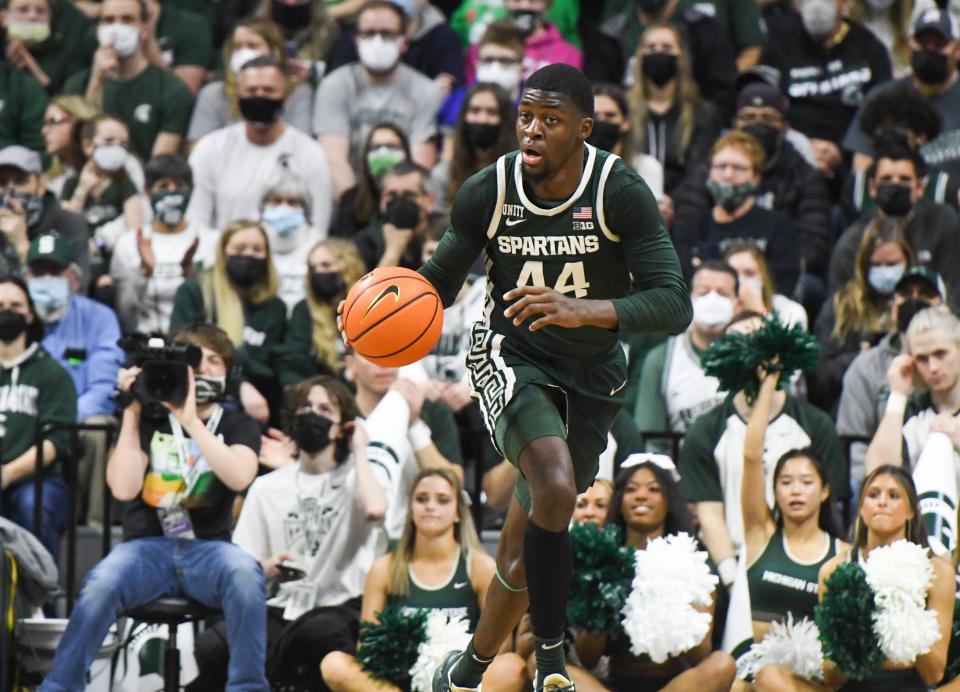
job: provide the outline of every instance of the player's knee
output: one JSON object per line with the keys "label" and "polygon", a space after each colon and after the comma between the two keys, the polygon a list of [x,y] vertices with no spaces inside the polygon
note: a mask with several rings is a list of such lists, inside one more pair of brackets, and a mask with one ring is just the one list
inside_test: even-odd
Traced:
{"label": "player's knee", "polygon": [[352,667],[353,657],[343,652],[336,651],[328,654],[322,659],[320,666],[321,674],[327,686],[334,690],[341,688],[345,680],[349,677]]}
{"label": "player's knee", "polygon": [[555,477],[554,482],[547,483],[539,488],[537,493],[532,493],[531,502],[531,515],[536,524],[549,531],[562,531],[568,526],[574,510],[577,496],[575,485],[566,483],[561,479]]}

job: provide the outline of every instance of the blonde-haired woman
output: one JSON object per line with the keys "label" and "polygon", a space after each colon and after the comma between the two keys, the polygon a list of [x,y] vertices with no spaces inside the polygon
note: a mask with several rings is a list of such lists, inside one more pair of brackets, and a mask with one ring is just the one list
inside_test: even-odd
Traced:
{"label": "blonde-haired woman", "polygon": [[811,397],[828,410],[839,398],[843,375],[858,353],[873,345],[888,331],[895,328],[890,313],[890,307],[897,283],[907,268],[917,263],[915,251],[907,239],[903,221],[889,217],[874,219],[865,229],[855,260],[853,277],[837,291],[832,300],[825,303],[815,323],[815,333],[822,348],[822,358],[811,381]]}
{"label": "blonde-haired woman", "polygon": [[307,258],[306,298],[295,306],[290,318],[285,340],[278,361],[278,372],[281,385],[293,384],[317,374],[336,374],[340,372],[343,347],[336,325],[336,307],[350,288],[366,271],[364,264],[352,242],[335,238],[328,238],[314,245]]}
{"label": "blonde-haired woman", "polygon": [[[445,468],[424,468],[415,477],[409,499],[407,519],[398,544],[392,551],[375,562],[367,578],[362,603],[361,620],[375,622],[378,614],[386,605],[428,609],[439,609],[468,618],[472,632],[484,605],[487,590],[495,572],[495,562],[482,548],[459,480],[455,474]],[[399,691],[399,686],[373,679],[350,654],[335,652],[326,656],[320,666],[324,679],[333,692],[365,692],[369,690]],[[484,675],[483,689],[493,691],[520,690],[529,685],[523,660],[513,653],[499,655]]]}
{"label": "blonde-haired woman", "polygon": [[629,104],[632,115],[634,143],[639,153],[645,153],[659,160],[664,169],[664,192],[669,195],[682,179],[689,162],[705,160],[709,154],[711,144],[719,133],[721,125],[720,116],[711,104],[700,98],[691,75],[690,59],[681,36],[674,26],[667,24],[653,24],[646,28],[640,40],[636,57],[636,71],[634,83],[629,93]]}
{"label": "blonde-haired woman", "polygon": [[46,108],[41,128],[46,153],[51,157],[51,163],[44,176],[47,181],[47,189],[59,197],[64,184],[68,178],[78,174],[86,162],[87,158],[81,144],[81,129],[84,123],[91,121],[97,116],[98,112],[95,106],[81,96],[73,95],[59,95],[50,100]]}
{"label": "blonde-haired woman", "polygon": [[[221,234],[213,267],[199,276],[188,278],[176,291],[171,321],[171,330],[181,325],[199,322],[212,322],[225,331],[236,348],[244,380],[254,386],[265,399],[270,411],[280,412],[281,391],[276,379],[273,364],[275,353],[283,340],[286,327],[286,307],[278,295],[278,277],[272,260],[267,233],[258,222],[239,220],[228,225]],[[261,401],[253,404],[252,391],[242,395],[244,407],[250,415],[263,422],[269,416]]]}
{"label": "blonde-haired woman", "polygon": [[[254,17],[241,20],[234,26],[223,46],[222,61],[224,68],[224,79],[210,82],[200,89],[187,133],[188,142],[193,143],[205,135],[240,120],[240,115],[236,95],[236,77],[244,64],[255,57],[268,56],[278,59],[285,73],[289,75],[291,70],[283,37],[280,28],[267,17]],[[311,109],[313,92],[311,86],[291,76],[291,97],[286,101],[282,116],[286,123],[304,132],[310,133]]]}

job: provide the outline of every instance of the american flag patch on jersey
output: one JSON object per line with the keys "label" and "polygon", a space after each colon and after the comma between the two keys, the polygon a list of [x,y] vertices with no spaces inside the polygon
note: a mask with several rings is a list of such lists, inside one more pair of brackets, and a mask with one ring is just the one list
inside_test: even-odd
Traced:
{"label": "american flag patch on jersey", "polygon": [[592,206],[587,206],[585,207],[578,207],[574,208],[572,216],[573,220],[591,220],[593,216],[593,211]]}

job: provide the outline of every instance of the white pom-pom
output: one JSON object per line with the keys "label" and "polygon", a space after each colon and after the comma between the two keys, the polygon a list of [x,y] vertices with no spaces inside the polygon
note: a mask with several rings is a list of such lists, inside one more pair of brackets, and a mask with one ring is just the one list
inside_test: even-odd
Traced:
{"label": "white pom-pom", "polygon": [[444,656],[451,650],[464,650],[470,641],[469,622],[466,618],[449,616],[444,610],[430,610],[427,621],[425,639],[418,648],[418,658],[410,669],[411,681],[411,692],[432,692],[432,677],[435,670],[441,663]]}
{"label": "white pom-pom", "polygon": [[762,668],[769,665],[777,665],[784,666],[799,677],[809,680],[822,679],[823,667],[824,662],[819,637],[819,631],[815,623],[806,618],[793,622],[792,614],[788,613],[787,622],[773,622],[768,632],[761,642],[754,644],[748,652],[737,661],[738,677],[745,678],[756,673]]}
{"label": "white pom-pom", "polygon": [[912,664],[919,655],[926,654],[941,636],[935,611],[926,609],[926,596],[935,575],[926,549],[906,540],[900,540],[887,546],[874,549],[863,565],[867,581],[874,593],[877,609],[873,617],[873,628],[879,639],[881,648],[888,660],[896,664]]}
{"label": "white pom-pom", "polygon": [[631,643],[631,652],[635,655],[648,655],[655,663],[661,663],[698,645],[707,634],[711,621],[711,615],[694,609],[694,605],[709,606],[718,578],[709,571],[706,552],[697,550],[697,544],[688,534],[680,534],[658,538],[648,543],[647,548],[636,553],[634,579],[631,592],[623,608],[623,625]]}

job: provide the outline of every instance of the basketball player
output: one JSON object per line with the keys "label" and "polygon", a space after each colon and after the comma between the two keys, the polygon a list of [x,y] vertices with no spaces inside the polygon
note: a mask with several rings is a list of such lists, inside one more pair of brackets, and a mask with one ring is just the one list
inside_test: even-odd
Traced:
{"label": "basketball player", "polygon": [[451,652],[433,678],[434,692],[477,691],[484,671],[529,605],[536,646],[536,691],[562,692],[575,689],[565,669],[563,638],[572,556],[567,530],[578,494],[592,485],[611,424],[621,404],[627,377],[625,355],[617,340],[619,331],[682,332],[691,320],[691,306],[677,258],[654,199],[645,182],[619,158],[585,144],[593,129],[593,98],[589,81],[577,69],[556,63],[537,71],[526,82],[518,109],[516,129],[520,148],[470,178],[460,189],[452,206],[451,223],[434,256],[420,271],[437,288],[445,307],[452,304],[476,256],[485,250],[488,282],[484,322],[474,323],[466,365],[496,448],[521,471],[502,534],[495,573],[480,622],[465,652]]}

